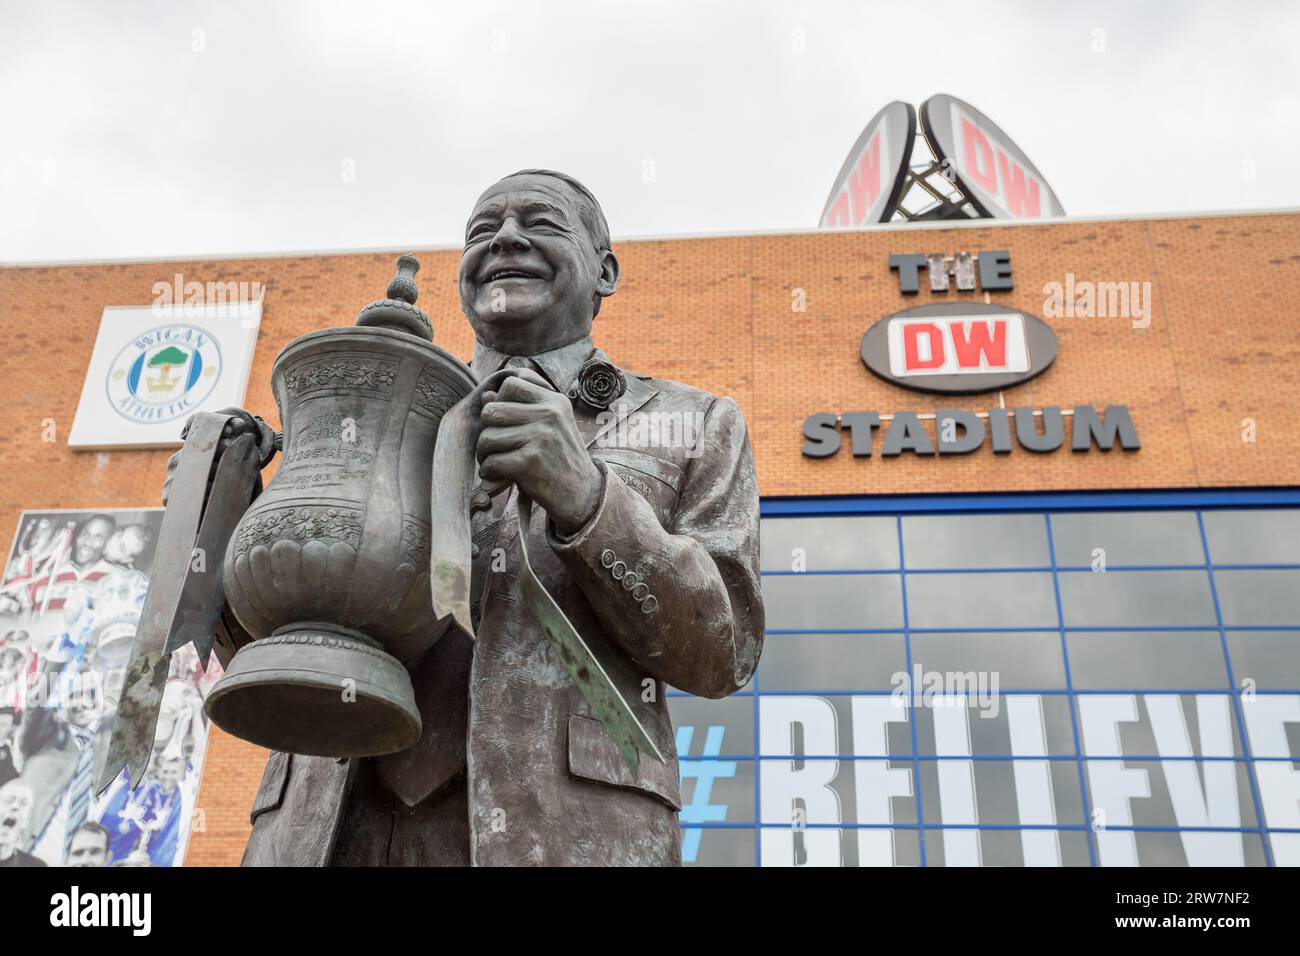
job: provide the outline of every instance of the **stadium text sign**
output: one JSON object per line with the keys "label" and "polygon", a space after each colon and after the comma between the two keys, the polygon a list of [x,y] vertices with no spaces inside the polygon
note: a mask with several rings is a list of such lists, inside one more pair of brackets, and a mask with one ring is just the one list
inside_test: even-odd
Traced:
{"label": "stadium text sign", "polygon": [[[880,456],[890,458],[909,452],[919,456],[966,454],[981,448],[988,433],[994,453],[1011,452],[1013,430],[1017,444],[1026,450],[1040,453],[1058,450],[1066,441],[1065,417],[1071,420],[1069,446],[1073,451],[1085,452],[1094,447],[1109,452],[1117,439],[1123,451],[1138,451],[1140,443],[1128,409],[1123,405],[1107,405],[1100,414],[1093,405],[1080,405],[1067,412],[1053,405],[1040,409],[1020,407],[1014,409],[996,408],[981,413],[962,409],[941,409],[930,415],[905,410],[888,416],[868,411],[833,413],[816,413],[805,418],[803,456],[814,458],[830,457],[840,451],[843,431],[849,433],[853,457],[871,457],[876,430],[886,429]],[[933,438],[923,423],[925,419],[934,421]]]}
{"label": "stadium text sign", "polygon": [[976,257],[964,251],[948,257],[940,253],[918,254],[892,254],[889,259],[889,269],[898,273],[900,293],[915,294],[919,291],[919,274],[922,269],[928,270],[930,291],[945,294],[950,288],[949,277],[954,277],[957,291],[975,291],[976,262],[978,262],[979,286],[986,291],[1005,291],[1013,288],[1010,253],[1005,250],[978,252]]}

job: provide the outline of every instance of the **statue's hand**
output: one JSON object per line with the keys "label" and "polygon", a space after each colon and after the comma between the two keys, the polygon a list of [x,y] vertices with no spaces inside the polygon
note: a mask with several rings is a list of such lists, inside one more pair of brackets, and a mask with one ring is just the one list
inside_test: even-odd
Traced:
{"label": "statue's hand", "polygon": [[[222,409],[218,414],[234,416],[226,424],[218,441],[217,460],[240,435],[251,432],[254,436],[258,449],[260,466],[264,467],[274,455],[276,450],[276,437],[274,431],[260,419],[245,410],[237,408]],[[162,503],[166,507],[173,478],[179,465],[180,450],[169,458],[166,469],[166,477],[164,481]],[[181,433],[182,440],[187,437],[189,429],[188,420]]]}
{"label": "statue's hand", "polygon": [[480,476],[485,482],[512,481],[545,509],[560,532],[569,534],[581,528],[594,514],[599,503],[603,475],[589,455],[578,429],[570,399],[551,388],[535,372],[523,370],[505,381],[496,393],[487,392],[482,395],[481,428],[476,450]]}

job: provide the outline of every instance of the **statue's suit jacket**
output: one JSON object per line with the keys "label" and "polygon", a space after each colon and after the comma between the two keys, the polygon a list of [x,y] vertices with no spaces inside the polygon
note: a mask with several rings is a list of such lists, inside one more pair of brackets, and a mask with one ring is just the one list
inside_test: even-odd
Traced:
{"label": "statue's suit jacket", "polygon": [[[256,799],[245,865],[320,865],[342,862],[441,862],[446,856],[415,850],[404,854],[390,822],[346,813],[350,793],[376,776],[409,807],[434,805],[452,785],[463,787],[459,805],[468,815],[468,857],[475,865],[677,865],[680,861],[678,768],[664,685],[714,699],[746,685],[759,659],[764,626],[758,567],[758,495],[746,425],[736,403],[678,383],[627,374],[628,391],[605,413],[576,404],[577,424],[604,476],[599,509],[587,525],[569,538],[560,537],[535,505],[527,547],[535,573],[581,633],[668,761],[664,765],[643,754],[635,779],[521,599],[518,578],[518,531],[513,490],[490,539],[476,542],[483,558],[473,568],[480,609],[475,643],[453,630],[413,667],[413,682],[424,725],[422,740],[409,750],[368,763],[273,753]],[[629,447],[642,426],[700,422],[693,449],[681,441]],[[340,843],[356,844],[361,829],[372,845],[390,846],[386,856],[339,854]],[[421,834],[410,842],[437,842],[438,834]]]}

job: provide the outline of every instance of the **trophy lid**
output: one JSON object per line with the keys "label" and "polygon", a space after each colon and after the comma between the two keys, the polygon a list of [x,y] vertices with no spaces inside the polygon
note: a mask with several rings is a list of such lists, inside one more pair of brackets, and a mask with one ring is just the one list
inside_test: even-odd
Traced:
{"label": "trophy lid", "polygon": [[414,278],[420,267],[418,260],[412,255],[402,255],[397,260],[397,271],[386,290],[388,298],[374,301],[365,306],[358,314],[356,325],[362,327],[381,327],[414,335],[425,341],[432,341],[434,336],[431,322],[425,312],[414,304],[418,298],[418,290]]}

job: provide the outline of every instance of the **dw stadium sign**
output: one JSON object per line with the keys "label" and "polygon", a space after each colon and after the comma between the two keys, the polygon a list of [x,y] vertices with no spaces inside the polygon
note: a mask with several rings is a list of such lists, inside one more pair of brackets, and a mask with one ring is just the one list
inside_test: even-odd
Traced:
{"label": "dw stadium sign", "polygon": [[970,394],[1008,388],[1042,374],[1057,356],[1057,336],[1047,324],[1033,315],[995,305],[978,303],[945,303],[914,307],[886,317],[869,328],[861,340],[861,358],[868,369],[888,382],[914,390],[955,394]]}

